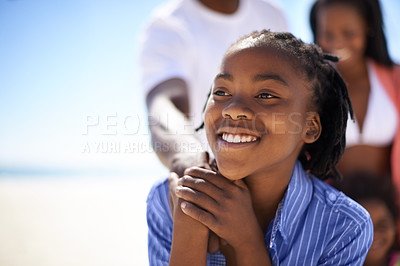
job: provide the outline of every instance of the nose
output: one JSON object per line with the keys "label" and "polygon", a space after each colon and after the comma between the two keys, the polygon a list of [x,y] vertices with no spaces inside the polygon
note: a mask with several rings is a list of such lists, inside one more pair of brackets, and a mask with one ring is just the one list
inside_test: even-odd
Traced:
{"label": "nose", "polygon": [[229,118],[234,120],[247,119],[251,119],[254,117],[254,113],[251,108],[242,101],[238,100],[234,100],[236,101],[233,101],[222,110],[222,116],[225,118]]}

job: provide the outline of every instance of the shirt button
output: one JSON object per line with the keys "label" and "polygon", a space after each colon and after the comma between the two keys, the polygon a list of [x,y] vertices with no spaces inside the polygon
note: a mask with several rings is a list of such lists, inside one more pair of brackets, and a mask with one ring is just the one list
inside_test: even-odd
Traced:
{"label": "shirt button", "polygon": [[333,193],[329,193],[328,197],[331,201],[335,201],[337,198],[337,196]]}

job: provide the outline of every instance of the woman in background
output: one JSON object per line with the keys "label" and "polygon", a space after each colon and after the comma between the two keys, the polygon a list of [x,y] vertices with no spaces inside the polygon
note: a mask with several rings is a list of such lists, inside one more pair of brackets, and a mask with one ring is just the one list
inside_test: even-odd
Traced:
{"label": "woman in background", "polygon": [[388,52],[384,33],[381,9],[378,0],[319,0],[314,3],[310,15],[310,22],[314,37],[314,41],[320,45],[324,51],[338,56],[340,60],[337,64],[337,68],[347,84],[355,115],[355,122],[349,120],[346,135],[347,141],[345,153],[337,166],[344,176],[357,171],[365,171],[378,176],[387,176],[391,174],[398,193],[400,193],[400,132],[399,128],[400,106],[400,67],[393,62]]}

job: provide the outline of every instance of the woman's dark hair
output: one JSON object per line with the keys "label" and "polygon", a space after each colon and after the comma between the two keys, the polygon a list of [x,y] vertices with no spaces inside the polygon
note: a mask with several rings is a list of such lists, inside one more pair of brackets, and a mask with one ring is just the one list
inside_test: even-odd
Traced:
{"label": "woman's dark hair", "polygon": [[336,169],[336,165],[344,152],[345,146],[345,136],[347,121],[349,114],[353,119],[353,112],[348,94],[347,88],[342,78],[332,65],[330,61],[338,61],[337,57],[324,54],[318,46],[313,44],[307,44],[289,33],[279,32],[272,32],[264,30],[259,32],[255,32],[242,38],[232,45],[231,49],[237,45],[243,46],[247,48],[258,47],[264,47],[271,48],[281,55],[285,56],[292,61],[295,68],[309,81],[310,89],[313,93],[311,104],[319,114],[322,127],[322,131],[318,140],[311,144],[305,144],[298,158],[301,161],[304,168],[322,180],[329,178],[340,179],[341,175]]}
{"label": "woman's dark hair", "polygon": [[359,202],[372,199],[376,199],[380,200],[385,204],[395,220],[399,217],[399,209],[397,206],[397,200],[396,195],[393,184],[391,180],[390,176],[386,177],[376,176],[371,174],[367,172],[356,172],[349,175],[344,176],[342,181],[337,184],[337,188],[350,197],[354,200]]}
{"label": "woman's dark hair", "polygon": [[369,29],[369,33],[367,36],[367,42],[365,55],[386,66],[393,66],[393,62],[390,56],[387,48],[387,44],[383,28],[383,19],[380,5],[378,0],[317,0],[313,5],[310,12],[310,23],[315,43],[317,43],[318,23],[317,16],[320,10],[334,4],[341,4],[350,6],[356,9],[366,22]]}

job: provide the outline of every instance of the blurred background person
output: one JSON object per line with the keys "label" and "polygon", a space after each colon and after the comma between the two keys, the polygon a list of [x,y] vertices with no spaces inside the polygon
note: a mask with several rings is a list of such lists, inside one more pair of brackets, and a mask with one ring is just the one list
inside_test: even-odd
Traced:
{"label": "blurred background person", "polygon": [[365,171],[378,176],[392,176],[398,192],[400,192],[400,133],[399,129],[400,95],[400,67],[394,63],[389,54],[383,27],[383,21],[381,9],[378,0],[318,0],[313,5],[310,14],[310,22],[315,42],[319,44],[324,51],[340,57],[337,68],[347,84],[355,115],[355,122],[349,120],[346,135],[347,143],[345,152],[337,167],[345,176],[355,171]]}
{"label": "blurred background person", "polygon": [[276,6],[264,0],[176,0],[167,3],[159,7],[154,13],[142,35],[142,47],[140,55],[143,88],[145,92],[149,117],[149,122],[153,147],[162,163],[171,171],[181,175],[186,168],[196,165],[203,166],[208,164],[207,156],[204,152],[207,148],[206,138],[194,133],[194,129],[202,123],[201,114],[212,82],[223,54],[231,44],[241,37],[256,30],[269,29],[273,31],[287,31],[287,26],[285,18],[281,10]]}
{"label": "blurred background person", "polygon": [[340,183],[338,188],[347,195],[359,203],[370,213],[374,227],[374,239],[368,254],[364,263],[367,266],[373,266],[400,265],[400,252],[395,240],[398,233],[396,230],[395,222],[399,215],[399,211],[396,205],[396,196],[395,191],[390,179],[386,179],[382,180],[377,177],[366,172],[363,173],[359,172],[344,176],[343,181]]}

